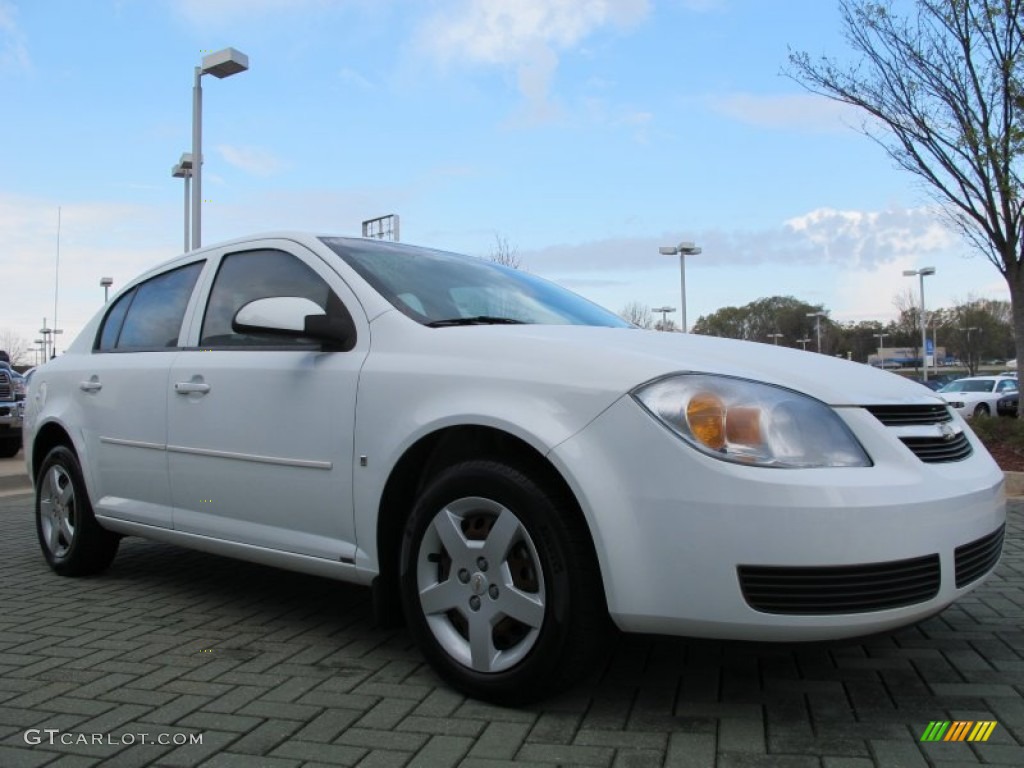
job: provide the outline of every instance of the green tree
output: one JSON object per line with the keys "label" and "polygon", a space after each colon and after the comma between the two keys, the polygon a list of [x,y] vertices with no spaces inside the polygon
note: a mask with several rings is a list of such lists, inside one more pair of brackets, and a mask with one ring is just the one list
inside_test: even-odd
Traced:
{"label": "green tree", "polygon": [[[809,313],[825,311],[821,305],[813,305],[788,296],[774,296],[756,300],[741,307],[724,307],[709,315],[700,317],[692,328],[692,332],[700,334],[770,343],[776,342],[772,334],[782,334],[778,341],[779,345],[799,347],[798,340],[805,338],[815,338],[814,318],[808,318]],[[832,324],[826,317],[821,320],[823,346],[821,351],[829,353],[834,344],[833,334],[829,330]]]}
{"label": "green tree", "polygon": [[1007,282],[1011,298],[1015,338],[1024,341],[1024,202],[1022,198],[1021,164],[1024,153],[1024,105],[1020,76],[1024,51],[1024,0],[914,0],[908,13],[898,13],[892,0],[840,0],[843,31],[856,56],[849,62],[826,57],[813,58],[805,52],[790,52],[790,75],[811,91],[859,108],[868,116],[861,130],[880,145],[899,166],[919,178],[941,206],[948,220],[994,264]]}

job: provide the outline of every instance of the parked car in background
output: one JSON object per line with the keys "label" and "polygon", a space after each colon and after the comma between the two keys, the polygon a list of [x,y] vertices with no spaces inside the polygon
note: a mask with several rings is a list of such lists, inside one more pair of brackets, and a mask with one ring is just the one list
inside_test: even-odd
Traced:
{"label": "parked car in background", "polygon": [[0,359],[0,458],[9,458],[15,456],[22,447],[22,420],[25,391],[25,385],[23,376],[12,369],[8,362]]}
{"label": "parked car in background", "polygon": [[1016,417],[1018,413],[1019,393],[1015,393],[1001,397],[997,402],[996,411],[998,415]]}
{"label": "parked car in background", "polygon": [[59,575],[95,574],[112,564],[122,535],[136,535],[373,587],[374,607],[382,623],[403,617],[424,655],[444,678],[467,695],[507,704],[536,699],[571,683],[600,663],[610,625],[634,632],[782,641],[836,638],[882,631],[930,617],[979,585],[999,560],[1005,527],[1004,476],[980,442],[940,398],[899,376],[828,356],[757,343],[643,330],[549,281],[480,259],[382,241],[286,233],[236,240],[180,256],[130,282],[102,308],[65,352],[33,374],[26,407],[26,461],[35,485],[37,534],[44,558]]}
{"label": "parked car in background", "polygon": [[999,375],[997,376],[977,376],[958,379],[942,387],[938,392],[952,408],[965,418],[990,416],[996,414],[999,398],[1018,392],[1018,382],[1015,376]]}

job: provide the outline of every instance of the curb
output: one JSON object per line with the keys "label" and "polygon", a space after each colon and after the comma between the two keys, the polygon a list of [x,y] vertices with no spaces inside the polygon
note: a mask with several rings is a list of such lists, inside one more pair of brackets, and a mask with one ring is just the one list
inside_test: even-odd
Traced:
{"label": "curb", "polygon": [[29,492],[32,490],[32,486],[27,475],[11,475],[7,476],[0,476],[0,493],[8,493]]}
{"label": "curb", "polygon": [[1024,496],[1024,472],[1016,472],[1008,471],[1004,473],[1006,479],[1005,486],[1005,493],[1008,498]]}

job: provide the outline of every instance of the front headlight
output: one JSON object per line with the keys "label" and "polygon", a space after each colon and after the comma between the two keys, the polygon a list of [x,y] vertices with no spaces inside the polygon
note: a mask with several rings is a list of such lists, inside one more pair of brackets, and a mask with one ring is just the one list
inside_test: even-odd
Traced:
{"label": "front headlight", "polygon": [[783,468],[832,467],[871,467],[871,461],[844,422],[824,403],[802,394],[779,387],[730,377],[704,374],[678,374],[643,385],[632,392],[633,397],[661,422],[693,447],[718,459],[757,466]]}

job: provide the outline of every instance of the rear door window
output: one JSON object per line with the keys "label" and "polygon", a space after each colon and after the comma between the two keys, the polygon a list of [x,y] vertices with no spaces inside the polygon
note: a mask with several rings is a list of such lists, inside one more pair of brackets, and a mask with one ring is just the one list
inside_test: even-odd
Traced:
{"label": "rear door window", "polygon": [[176,348],[185,312],[194,287],[205,262],[196,262],[162,274],[141,284],[129,293],[121,297],[108,314],[101,333],[99,351],[138,351]]}

